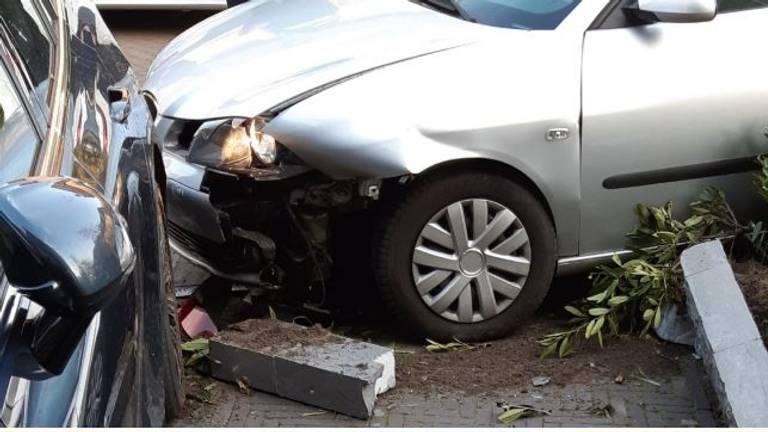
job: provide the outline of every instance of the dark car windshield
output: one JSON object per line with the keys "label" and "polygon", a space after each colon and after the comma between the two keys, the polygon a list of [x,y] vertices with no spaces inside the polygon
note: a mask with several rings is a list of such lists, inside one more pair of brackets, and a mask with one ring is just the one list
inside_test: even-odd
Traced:
{"label": "dark car windshield", "polygon": [[439,11],[452,14],[465,19],[479,23],[493,26],[520,29],[542,30],[555,29],[569,14],[578,4],[581,0],[426,0],[417,2],[430,6]]}

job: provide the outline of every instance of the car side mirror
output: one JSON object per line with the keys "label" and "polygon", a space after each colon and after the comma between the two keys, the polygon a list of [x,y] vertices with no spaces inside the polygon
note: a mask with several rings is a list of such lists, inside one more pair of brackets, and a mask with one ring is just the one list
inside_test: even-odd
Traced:
{"label": "car side mirror", "polygon": [[646,22],[692,23],[710,21],[714,19],[717,13],[717,0],[635,0],[623,7],[625,11]]}
{"label": "car side mirror", "polygon": [[103,309],[121,290],[134,267],[135,254],[127,233],[124,220],[102,196],[98,191],[74,178],[31,178],[13,182],[0,187],[0,261],[8,281],[20,296],[33,302],[38,306],[24,311],[17,324],[19,334],[13,335],[15,355],[25,357],[23,361],[16,361],[15,375],[31,378],[42,375],[61,373],[95,313]]}

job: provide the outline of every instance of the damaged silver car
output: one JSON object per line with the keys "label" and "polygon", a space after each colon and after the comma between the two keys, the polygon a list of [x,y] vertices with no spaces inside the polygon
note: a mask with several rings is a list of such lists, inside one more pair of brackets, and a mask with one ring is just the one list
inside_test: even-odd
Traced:
{"label": "damaged silver car", "polygon": [[334,267],[330,239],[345,229],[332,223],[348,212],[370,212],[376,216],[372,260],[376,282],[390,309],[411,332],[438,338],[487,339],[501,336],[540,306],[555,274],[580,271],[624,249],[624,233],[632,229],[634,204],[673,201],[681,209],[709,184],[724,189],[739,213],[748,217],[761,210],[750,185],[755,156],[768,150],[768,56],[760,55],[768,38],[768,2],[761,0],[333,0],[258,0],[225,11],[188,30],[162,51],[150,69],[145,89],[159,111],[153,138],[164,146],[168,185],[168,209],[174,248],[187,258],[232,281],[266,287],[314,283],[346,269]]}

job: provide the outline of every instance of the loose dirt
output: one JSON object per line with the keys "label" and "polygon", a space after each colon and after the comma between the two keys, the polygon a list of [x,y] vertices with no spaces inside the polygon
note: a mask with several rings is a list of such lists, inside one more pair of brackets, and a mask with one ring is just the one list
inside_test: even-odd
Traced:
{"label": "loose dirt", "polygon": [[230,325],[212,339],[236,346],[261,352],[273,352],[297,346],[309,347],[325,343],[340,342],[342,338],[318,326],[306,327],[273,319],[252,319]]}
{"label": "loose dirt", "polygon": [[589,384],[599,378],[612,380],[620,374],[625,377],[644,374],[657,379],[679,373],[677,358],[682,355],[690,355],[690,349],[665,343],[652,338],[622,337],[607,340],[605,348],[600,348],[596,341],[585,341],[579,345],[573,355],[564,359],[539,359],[540,349],[536,341],[542,335],[561,330],[555,320],[537,317],[506,338],[486,345],[480,344],[472,351],[435,353],[429,352],[422,346],[397,346],[396,359],[397,386],[392,393],[396,394],[401,392],[432,394],[436,392],[450,393],[463,392],[467,394],[492,394],[499,390],[514,388],[524,389],[531,386],[531,379],[538,376],[551,377],[551,385]]}
{"label": "loose dirt", "polygon": [[[397,387],[383,395],[381,404],[396,403],[403,395],[416,394],[430,397],[453,396],[458,394],[496,396],[514,389],[522,393],[533,391],[532,378],[542,376],[551,378],[547,386],[589,385],[598,381],[611,382],[620,374],[627,382],[641,377],[663,382],[668,377],[679,374],[679,357],[690,355],[690,348],[665,343],[653,338],[621,337],[606,340],[606,348],[600,348],[595,341],[585,341],[578,344],[573,356],[563,359],[539,359],[540,348],[536,342],[542,335],[561,330],[560,320],[540,317],[533,319],[506,338],[486,344],[477,344],[471,351],[434,353],[426,350],[425,345],[407,344],[392,340],[390,335],[377,332],[359,338],[395,348]],[[263,350],[287,348],[300,344],[306,347],[340,337],[320,327],[301,327],[276,320],[254,320],[237,323],[218,334],[217,339],[236,345]],[[181,417],[185,421],[200,425],[224,425],[227,420],[219,417],[222,410],[216,408],[233,403],[238,394],[235,386],[198,375],[194,370],[188,368],[186,382],[187,402]]]}
{"label": "loose dirt", "polygon": [[233,392],[231,384],[221,382],[205,376],[201,375],[192,368],[186,368],[184,380],[185,395],[186,399],[179,418],[199,426],[210,425],[217,426],[221,426],[225,425],[228,419],[222,417],[222,411],[221,407],[233,398]]}
{"label": "loose dirt", "polygon": [[768,348],[768,267],[755,262],[750,261],[745,263],[739,263],[733,264],[735,274],[744,295],[746,301],[766,345]]}

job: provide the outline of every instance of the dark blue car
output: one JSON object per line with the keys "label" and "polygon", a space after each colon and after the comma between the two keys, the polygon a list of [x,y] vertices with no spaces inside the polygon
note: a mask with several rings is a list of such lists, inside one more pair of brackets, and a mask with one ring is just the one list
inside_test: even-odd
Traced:
{"label": "dark blue car", "polygon": [[147,140],[154,113],[139,91],[133,72],[92,3],[72,0],[1,0],[0,5],[0,263],[0,392],[5,398],[0,410],[0,421],[7,426],[160,426],[178,412],[183,399],[178,327],[163,204],[165,178],[160,150]]}

